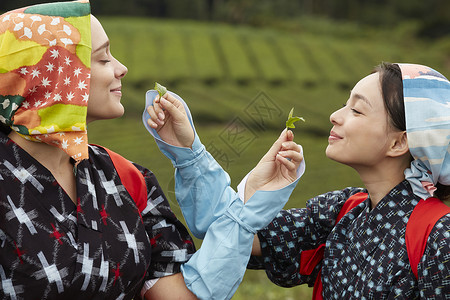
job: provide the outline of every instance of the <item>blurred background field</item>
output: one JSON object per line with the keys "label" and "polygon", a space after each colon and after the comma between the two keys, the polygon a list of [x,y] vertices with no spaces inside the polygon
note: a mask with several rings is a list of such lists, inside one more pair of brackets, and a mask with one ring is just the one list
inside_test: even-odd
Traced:
{"label": "blurred background field", "polygon": [[[123,102],[126,112],[123,118],[89,124],[89,142],[103,145],[152,170],[156,175],[178,217],[183,219],[175,199],[173,189],[173,169],[169,161],[163,157],[142,124],[141,116],[144,109],[145,93],[157,81],[182,97],[189,104],[201,141],[230,175],[233,188],[251,170],[284,128],[289,110],[294,107],[294,114],[305,118],[307,122],[298,124],[294,130],[296,142],[303,146],[307,165],[305,173],[285,208],[303,207],[307,199],[324,192],[349,186],[361,186],[359,178],[353,170],[327,159],[324,153],[330,128],[329,115],[345,103],[351,89],[358,80],[370,73],[373,67],[383,61],[396,62],[413,62],[431,66],[446,76],[450,76],[450,1],[391,0],[369,1],[347,0],[288,1],[250,0],[130,0],[126,2],[113,0],[91,0],[93,11],[99,18],[109,36],[113,55],[129,68],[129,73],[123,80]],[[233,299],[311,299],[312,289],[304,286],[289,289],[278,287],[270,282],[263,271],[249,271]],[[51,0],[1,0],[0,11],[42,2],[51,2]],[[196,245],[200,247],[202,241],[196,240]]]}
{"label": "blurred background field", "polygon": [[[106,145],[132,160],[148,167],[155,172],[171,201],[172,207],[181,218],[173,193],[173,170],[168,160],[162,157],[154,143],[143,127],[140,120],[143,108],[145,91],[152,88],[156,80],[184,98],[190,107],[199,136],[209,150],[229,173],[234,187],[257,162],[284,128],[284,122],[291,107],[295,107],[295,114],[305,117],[306,123],[299,123],[294,131],[297,142],[303,145],[307,164],[307,171],[286,207],[303,207],[307,199],[323,192],[361,184],[356,173],[351,169],[328,160],[324,154],[330,128],[329,115],[345,103],[350,90],[357,81],[369,73],[373,67],[382,61],[423,63],[432,66],[448,76],[450,72],[450,48],[447,40],[432,43],[406,35],[405,31],[369,30],[321,21],[308,20],[299,31],[205,23],[192,21],[101,17],[101,20],[112,42],[112,53],[130,69],[123,82],[124,90],[123,102],[127,114],[121,119],[90,125],[90,142]],[[311,289],[307,287],[285,289],[271,284],[263,271],[249,271],[233,299],[247,299],[252,296],[261,299],[310,299]]]}

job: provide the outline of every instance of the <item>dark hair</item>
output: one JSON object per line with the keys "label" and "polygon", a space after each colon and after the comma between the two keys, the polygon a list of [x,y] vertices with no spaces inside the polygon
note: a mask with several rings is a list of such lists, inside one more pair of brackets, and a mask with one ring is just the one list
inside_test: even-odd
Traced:
{"label": "dark hair", "polygon": [[383,62],[375,68],[373,72],[378,72],[380,75],[380,81],[383,99],[385,108],[388,114],[388,119],[391,126],[401,131],[406,131],[406,123],[403,94],[403,85],[400,67],[396,64]]}
{"label": "dark hair", "polygon": [[[384,62],[377,66],[376,66],[373,72],[378,72],[380,75],[380,81],[384,105],[388,114],[388,118],[390,125],[399,130],[406,131],[406,121],[404,105],[402,77],[400,67],[396,64]],[[438,183],[436,185],[437,190],[434,192],[434,196],[443,201],[450,201],[450,186],[449,186]]]}
{"label": "dark hair", "polygon": [[[447,201],[450,202],[450,186],[437,183],[436,186],[437,190],[434,192],[434,196],[437,198],[438,198],[443,201]],[[450,203],[446,203],[449,204],[450,204]]]}

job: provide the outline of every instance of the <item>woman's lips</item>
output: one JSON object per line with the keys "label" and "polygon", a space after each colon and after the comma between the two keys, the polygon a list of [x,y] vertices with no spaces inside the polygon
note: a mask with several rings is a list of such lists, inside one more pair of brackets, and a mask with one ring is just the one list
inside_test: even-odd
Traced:
{"label": "woman's lips", "polygon": [[111,93],[121,96],[122,95],[121,88],[122,87],[119,87],[111,90],[110,89]]}
{"label": "woman's lips", "polygon": [[342,137],[334,132],[335,131],[331,131],[330,134],[329,138],[327,139],[330,141],[334,141],[342,139]]}

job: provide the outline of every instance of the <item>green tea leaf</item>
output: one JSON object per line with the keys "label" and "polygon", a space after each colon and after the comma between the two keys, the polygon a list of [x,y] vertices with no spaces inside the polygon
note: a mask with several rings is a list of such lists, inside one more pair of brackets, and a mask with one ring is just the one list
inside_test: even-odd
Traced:
{"label": "green tea leaf", "polygon": [[305,122],[305,119],[302,117],[293,117],[293,114],[294,108],[292,108],[288,116],[288,118],[286,122],[286,129],[291,128],[295,128],[295,127],[294,123],[301,120],[301,121]]}
{"label": "green tea leaf", "polygon": [[154,89],[157,91],[158,91],[160,97],[161,97],[167,93],[167,88],[164,86],[156,82],[155,81],[155,85]]}

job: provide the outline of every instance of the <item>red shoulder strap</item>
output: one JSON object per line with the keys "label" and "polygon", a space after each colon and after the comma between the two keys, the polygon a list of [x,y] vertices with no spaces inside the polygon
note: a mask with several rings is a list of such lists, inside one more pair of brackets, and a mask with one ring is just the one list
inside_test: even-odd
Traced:
{"label": "red shoulder strap", "polygon": [[429,234],[439,219],[450,212],[450,208],[440,200],[436,198],[428,198],[426,201],[421,199],[414,209],[407,223],[405,235],[405,240],[408,256],[412,270],[416,278],[418,278],[418,265],[424,253]]}
{"label": "red shoulder strap", "polygon": [[140,171],[128,160],[111,150],[101,146],[95,145],[106,150],[111,159],[118,174],[124,186],[136,204],[140,213],[144,210],[147,205],[147,190],[145,181],[144,177]]}
{"label": "red shoulder strap", "polygon": [[[320,263],[323,258],[325,244],[321,244],[318,248],[310,250],[302,251],[301,255],[300,264],[300,274],[305,275],[310,275],[317,264]],[[368,195],[367,193],[360,192],[351,196],[346,200],[337,217],[335,224],[339,222],[341,218],[351,210],[362,202],[367,199]],[[320,271],[314,284],[312,300],[322,300],[323,298],[322,294],[323,288],[321,277],[321,273]]]}
{"label": "red shoulder strap", "polygon": [[336,220],[335,225],[339,222],[341,218],[351,210],[362,202],[367,199],[368,195],[367,193],[359,192],[349,197],[344,204],[339,213]]}

